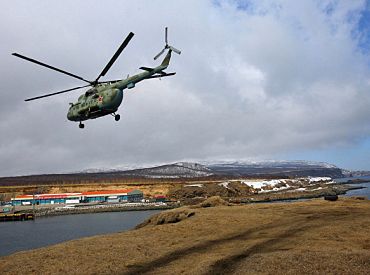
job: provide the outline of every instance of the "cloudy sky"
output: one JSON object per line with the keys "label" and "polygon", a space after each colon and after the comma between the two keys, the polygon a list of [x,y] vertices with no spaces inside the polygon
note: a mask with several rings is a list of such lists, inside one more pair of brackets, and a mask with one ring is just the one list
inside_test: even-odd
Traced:
{"label": "cloudy sky", "polygon": [[[361,0],[344,0],[212,1],[187,0],[181,1],[65,1],[13,1],[2,1],[0,12],[0,176],[76,171],[81,169],[154,164],[184,160],[200,160],[241,159],[258,160],[275,159],[327,161],[343,168],[370,170],[370,4]],[[120,109],[121,119],[118,123],[110,116],[86,122],[83,130],[66,118],[68,103],[76,101],[82,90],[31,102],[23,102],[26,98],[82,85],[78,80],[11,56],[11,52],[17,52],[72,72],[88,79],[95,79],[129,32],[134,32],[135,36],[107,75],[104,80],[121,78],[137,73],[140,66],[155,66],[159,63],[152,59],[164,45],[164,26],[169,26],[169,43],[182,50],[182,55],[173,55],[168,72],[177,71],[176,77],[142,81],[134,89],[127,91]]]}

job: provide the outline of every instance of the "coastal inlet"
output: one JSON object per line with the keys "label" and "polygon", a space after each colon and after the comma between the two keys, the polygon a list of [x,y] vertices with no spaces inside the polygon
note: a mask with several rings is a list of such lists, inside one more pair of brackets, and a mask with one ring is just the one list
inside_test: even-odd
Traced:
{"label": "coastal inlet", "polygon": [[159,210],[149,210],[145,211],[112,212],[106,213],[83,214],[56,216],[45,218],[39,218],[29,222],[6,222],[0,223],[0,256],[4,256],[19,251],[33,249],[50,245],[74,239],[103,234],[125,231],[133,228],[150,216],[159,212]]}

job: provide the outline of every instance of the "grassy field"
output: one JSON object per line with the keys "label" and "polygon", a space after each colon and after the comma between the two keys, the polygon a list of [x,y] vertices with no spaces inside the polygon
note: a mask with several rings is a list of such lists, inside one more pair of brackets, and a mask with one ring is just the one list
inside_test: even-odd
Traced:
{"label": "grassy field", "polygon": [[[340,198],[337,202],[330,202],[319,199],[304,202],[288,203],[256,204],[240,206],[222,206],[203,208],[183,208],[162,212],[164,216],[181,216],[183,220],[176,223],[166,223],[166,219],[161,217],[152,218],[149,224],[139,229],[103,236],[89,237],[31,251],[17,253],[0,259],[0,274],[162,274],[369,274],[370,268],[370,201],[366,200]],[[186,218],[186,213],[195,213]],[[153,222],[164,224],[154,226]]]}

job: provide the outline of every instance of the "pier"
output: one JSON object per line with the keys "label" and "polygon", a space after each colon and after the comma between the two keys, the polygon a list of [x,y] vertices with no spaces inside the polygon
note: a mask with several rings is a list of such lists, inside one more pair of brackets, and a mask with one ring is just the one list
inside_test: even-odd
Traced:
{"label": "pier", "polygon": [[33,213],[11,213],[7,214],[0,214],[0,222],[11,221],[19,221],[34,220],[35,216]]}

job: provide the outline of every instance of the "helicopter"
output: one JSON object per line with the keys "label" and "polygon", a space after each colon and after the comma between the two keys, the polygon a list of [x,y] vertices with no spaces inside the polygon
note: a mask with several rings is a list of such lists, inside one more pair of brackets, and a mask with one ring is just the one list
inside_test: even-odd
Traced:
{"label": "helicopter", "polygon": [[154,58],[156,61],[167,49],[167,53],[160,65],[156,67],[140,67],[144,72],[123,79],[107,81],[99,81],[100,78],[106,74],[133,37],[134,33],[130,32],[113,56],[95,80],[91,81],[87,80],[82,77],[49,65],[39,61],[17,53],[12,53],[12,55],[25,60],[42,66],[88,83],[87,85],[72,88],[52,93],[25,99],[25,101],[30,101],[52,96],[88,87],[92,87],[83,94],[80,95],[76,103],[71,103],[67,115],[67,119],[75,122],[79,122],[79,128],[83,129],[84,125],[82,121],[98,118],[107,115],[112,115],[116,121],[120,121],[120,115],[116,113],[123,100],[123,90],[135,88],[135,84],[146,79],[160,78],[175,75],[175,72],[168,73],[164,71],[169,65],[172,52],[181,54],[181,51],[173,47],[168,44],[168,28],[165,26],[165,46]]}

